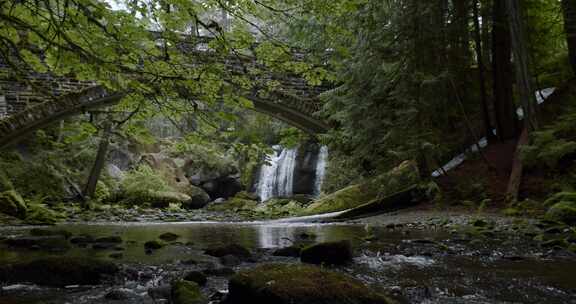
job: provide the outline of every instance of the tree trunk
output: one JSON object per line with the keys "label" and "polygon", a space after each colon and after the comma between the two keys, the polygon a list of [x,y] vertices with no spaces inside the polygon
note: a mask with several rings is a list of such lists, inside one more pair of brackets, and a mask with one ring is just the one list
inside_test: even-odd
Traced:
{"label": "tree trunk", "polygon": [[94,197],[95,192],[97,183],[99,179],[103,168],[105,164],[110,140],[111,130],[111,123],[108,119],[104,124],[104,128],[101,140],[100,141],[95,161],[92,168],[86,185],[84,191],[84,198],[87,200]]}
{"label": "tree trunk", "polygon": [[574,73],[576,76],[576,1],[572,0],[562,0],[562,5],[564,16],[565,32],[566,30],[568,49],[570,62]]}
{"label": "tree trunk", "polygon": [[523,165],[520,157],[521,151],[521,147],[528,143],[528,129],[524,128],[520,137],[518,141],[516,149],[513,157],[512,164],[512,169],[510,174],[509,181],[507,188],[506,198],[508,202],[516,202],[518,197],[519,189],[521,184],[523,172]]}
{"label": "tree trunk", "polygon": [[509,16],[512,46],[513,46],[514,61],[516,69],[516,81],[524,114],[524,124],[529,132],[538,129],[537,106],[530,68],[530,58],[527,45],[527,38],[526,34],[522,8],[519,0],[506,0]]}
{"label": "tree trunk", "polygon": [[492,127],[490,119],[488,104],[488,99],[486,91],[485,68],[484,61],[484,57],[482,47],[482,41],[480,24],[479,17],[479,0],[474,0],[473,7],[474,31],[474,37],[478,66],[478,74],[480,86],[480,92],[483,118],[484,122],[484,132],[486,137],[489,138],[493,137]]}
{"label": "tree trunk", "polygon": [[504,1],[499,0],[493,2],[493,18],[492,41],[492,58],[494,115],[496,124],[497,136],[500,141],[508,140],[516,137],[518,132],[518,125],[515,113],[515,107],[513,103],[512,84],[512,75],[510,32]]}

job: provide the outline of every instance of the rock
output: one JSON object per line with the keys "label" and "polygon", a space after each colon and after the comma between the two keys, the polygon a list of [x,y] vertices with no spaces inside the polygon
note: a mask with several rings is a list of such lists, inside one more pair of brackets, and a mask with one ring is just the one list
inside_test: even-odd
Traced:
{"label": "rock", "polygon": [[234,196],[234,195],[243,190],[243,187],[238,179],[230,176],[226,176],[202,184],[201,187],[209,194],[211,198],[215,199],[221,197],[227,199]]}
{"label": "rock", "polygon": [[124,173],[119,167],[114,164],[111,164],[111,163],[107,165],[106,170],[106,171],[110,177],[118,182],[121,182],[123,179],[125,174]]}
{"label": "rock", "polygon": [[172,291],[172,303],[177,304],[207,304],[208,300],[201,292],[199,287],[196,283],[189,281],[182,280],[173,283],[171,293]]}
{"label": "rock", "polygon": [[171,300],[172,288],[170,285],[162,285],[162,286],[150,288],[147,290],[147,294],[155,301],[164,299]]}
{"label": "rock", "polygon": [[301,249],[301,247],[297,246],[291,246],[287,247],[281,248],[275,250],[272,254],[274,256],[294,257],[300,257]]}
{"label": "rock", "polygon": [[144,243],[144,248],[147,249],[156,250],[161,248],[165,245],[160,242],[155,240],[151,240],[153,241],[148,241]]}
{"label": "rock", "polygon": [[225,199],[221,197],[216,199],[212,202],[217,204],[226,202],[226,199]]}
{"label": "rock", "polygon": [[118,301],[122,300],[126,300],[137,297],[135,296],[138,296],[131,291],[127,289],[114,289],[110,291],[104,296],[105,299],[110,300]]}
{"label": "rock", "polygon": [[159,237],[161,240],[169,242],[174,241],[180,237],[179,235],[169,232],[168,232],[161,234]]}
{"label": "rock", "polygon": [[149,192],[148,195],[147,201],[149,201],[152,208],[167,208],[171,204],[180,204],[184,205],[192,199],[191,197],[183,193],[170,191],[159,191],[155,192]]}
{"label": "rock", "polygon": [[32,237],[24,237],[10,238],[5,240],[4,243],[12,247],[39,250],[49,251],[56,252],[61,252],[70,249],[70,243],[61,236],[34,236]]}
{"label": "rock", "polygon": [[359,281],[343,274],[324,270],[318,267],[310,265],[276,264],[264,264],[253,269],[241,272],[230,279],[229,286],[229,294],[224,303],[229,304],[261,303],[290,304],[294,303],[305,304],[329,303],[334,304],[381,304],[394,303],[383,296],[369,289]]}
{"label": "rock", "polygon": [[80,236],[72,237],[69,241],[73,244],[87,244],[92,243],[95,241],[94,237],[93,237],[89,235],[78,235]]}
{"label": "rock", "polygon": [[570,201],[560,201],[550,207],[546,214],[546,218],[550,220],[562,222],[568,224],[576,224],[576,202]]}
{"label": "rock", "polygon": [[35,236],[61,236],[65,238],[65,239],[69,239],[72,235],[72,233],[68,231],[62,230],[53,230],[37,228],[34,228],[30,230],[30,235]]}
{"label": "rock", "polygon": [[242,259],[239,257],[232,255],[226,255],[219,258],[221,264],[227,267],[232,267],[240,265],[242,263]]}
{"label": "rock", "polygon": [[236,244],[230,244],[223,246],[213,247],[206,249],[204,253],[211,256],[218,257],[222,257],[228,255],[235,256],[243,259],[247,259],[251,258],[251,252],[243,246]]}
{"label": "rock", "polygon": [[235,274],[235,273],[234,269],[228,267],[224,267],[222,268],[209,268],[202,271],[202,273],[203,273],[208,276],[229,276]]}
{"label": "rock", "polygon": [[26,203],[22,197],[14,190],[10,190],[0,193],[0,212],[9,215],[22,219],[26,218],[27,208]]}
{"label": "rock", "polygon": [[187,192],[191,199],[187,201],[182,204],[183,208],[192,210],[195,209],[200,209],[206,206],[210,201],[211,200],[209,195],[201,188],[194,186],[191,185],[189,190]]}
{"label": "rock", "polygon": [[107,237],[101,237],[94,240],[95,243],[109,243],[118,244],[123,242],[122,238],[119,236],[109,236]]}
{"label": "rock", "polygon": [[315,189],[314,188],[316,177],[316,165],[318,158],[320,147],[314,143],[309,142],[298,146],[293,174],[294,175],[293,182],[293,193],[298,194],[313,194]]}
{"label": "rock", "polygon": [[21,262],[0,267],[0,281],[11,283],[19,283],[26,282],[41,285],[61,287],[69,285],[94,285],[102,283],[105,278],[118,272],[118,267],[113,263],[96,259],[88,258],[60,257],[50,257],[48,258],[42,258],[28,262]]}
{"label": "rock", "polygon": [[192,271],[187,273],[183,280],[194,282],[200,286],[205,286],[207,282],[207,278],[205,274],[201,272],[197,271]]}
{"label": "rock", "polygon": [[306,263],[315,264],[340,265],[346,264],[353,260],[351,244],[349,241],[340,241],[338,242],[331,242],[321,243],[309,246],[302,249],[300,257],[302,262]]}

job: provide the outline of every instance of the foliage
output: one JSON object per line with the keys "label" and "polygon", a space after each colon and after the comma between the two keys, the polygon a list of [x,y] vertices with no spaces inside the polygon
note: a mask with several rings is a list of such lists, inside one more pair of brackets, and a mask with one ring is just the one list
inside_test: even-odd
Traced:
{"label": "foliage", "polygon": [[524,163],[530,167],[543,167],[543,165],[550,169],[554,169],[558,167],[560,161],[565,157],[576,154],[576,137],[574,136],[576,129],[576,113],[570,112],[561,116],[551,125],[540,131],[531,133],[531,144],[523,147],[521,156]]}
{"label": "foliage", "polygon": [[156,192],[167,191],[172,191],[172,190],[161,176],[153,171],[151,167],[147,165],[143,164],[137,167],[137,168],[126,173],[121,185],[122,189],[129,195],[136,194],[148,191]]}

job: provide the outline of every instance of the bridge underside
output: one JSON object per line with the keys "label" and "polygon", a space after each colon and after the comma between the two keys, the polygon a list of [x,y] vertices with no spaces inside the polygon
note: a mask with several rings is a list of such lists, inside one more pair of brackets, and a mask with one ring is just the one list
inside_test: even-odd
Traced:
{"label": "bridge underside", "polygon": [[[125,93],[111,92],[100,86],[96,86],[76,93],[71,93],[54,100],[47,101],[28,108],[25,110],[14,114],[4,119],[0,120],[0,149],[16,142],[32,132],[45,127],[50,124],[68,117],[90,109],[114,104],[120,101],[125,95]],[[310,134],[318,134],[327,132],[329,128],[327,124],[307,114],[278,102],[272,102],[261,98],[251,97],[254,105],[254,110],[281,120]]]}

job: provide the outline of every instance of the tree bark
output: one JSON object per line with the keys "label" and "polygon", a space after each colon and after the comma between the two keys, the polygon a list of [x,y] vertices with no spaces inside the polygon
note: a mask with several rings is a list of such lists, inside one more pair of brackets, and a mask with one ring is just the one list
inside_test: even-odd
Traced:
{"label": "tree bark", "polygon": [[474,37],[476,53],[477,57],[478,69],[478,74],[480,86],[480,92],[483,118],[484,122],[484,133],[487,138],[493,138],[492,126],[489,113],[487,92],[486,91],[486,85],[485,72],[484,57],[482,47],[482,40],[480,23],[479,18],[479,0],[474,0],[473,5],[474,33]]}
{"label": "tree bark", "polygon": [[518,141],[516,149],[513,157],[512,164],[512,169],[510,174],[508,186],[507,187],[506,198],[508,202],[513,202],[517,201],[519,190],[521,184],[523,172],[523,165],[520,156],[521,151],[521,147],[528,143],[528,129],[524,128],[520,137]]}
{"label": "tree bark", "polygon": [[511,38],[514,57],[514,61],[516,69],[516,81],[524,114],[524,125],[529,132],[538,129],[538,123],[537,106],[530,68],[530,58],[527,43],[527,36],[525,30],[524,18],[520,0],[507,0],[506,2],[509,15]]}
{"label": "tree bark", "polygon": [[568,51],[569,57],[573,72],[576,76],[576,1],[572,0],[562,0],[562,5],[564,16],[564,20],[565,28],[567,39]]}
{"label": "tree bark", "polygon": [[100,141],[95,161],[92,168],[86,185],[84,189],[84,198],[86,199],[93,198],[95,193],[96,187],[102,171],[106,162],[106,160],[110,139],[112,128],[111,123],[108,119],[104,124],[104,127],[102,137]]}
{"label": "tree bark", "polygon": [[512,84],[513,79],[511,57],[510,29],[508,25],[508,17],[506,13],[506,8],[504,0],[493,1],[492,52],[493,91],[494,110],[497,134],[499,141],[505,141],[516,137],[518,133],[518,125],[515,113],[515,107],[513,103]]}

